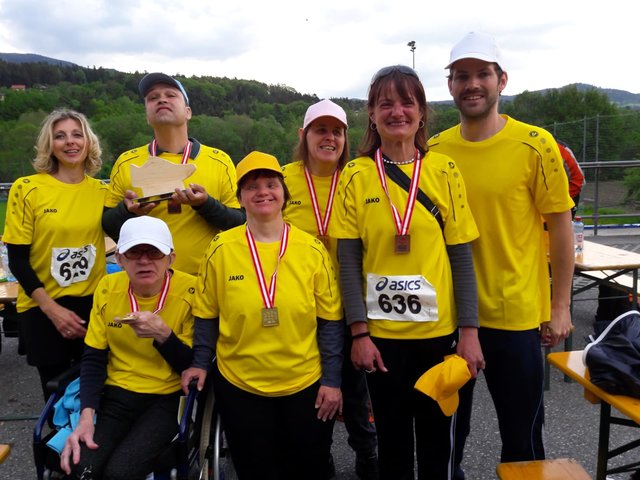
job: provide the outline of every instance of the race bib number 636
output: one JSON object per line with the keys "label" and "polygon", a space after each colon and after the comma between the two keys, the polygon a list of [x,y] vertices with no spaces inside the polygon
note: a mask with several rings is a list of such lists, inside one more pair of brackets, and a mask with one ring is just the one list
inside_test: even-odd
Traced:
{"label": "race bib number 636", "polygon": [[88,279],[94,265],[96,256],[96,246],[89,244],[82,247],[66,248],[53,248],[51,260],[51,273],[55,280],[62,288]]}
{"label": "race bib number 636", "polygon": [[427,322],[438,320],[438,313],[435,288],[421,275],[383,276],[368,272],[367,277],[367,298],[366,298],[368,317],[372,319],[380,319],[398,321]]}

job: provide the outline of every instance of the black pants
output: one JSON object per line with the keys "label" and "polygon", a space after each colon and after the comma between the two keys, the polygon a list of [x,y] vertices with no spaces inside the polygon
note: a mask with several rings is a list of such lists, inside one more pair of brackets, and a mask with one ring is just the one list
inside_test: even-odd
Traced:
{"label": "black pants", "polygon": [[326,480],[331,439],[334,420],[324,422],[318,419],[315,402],[319,386],[317,382],[311,386],[295,394],[278,397],[269,397],[253,394],[235,387],[220,374],[216,364],[212,369],[216,401],[227,438],[232,459],[239,478],[243,480]]}
{"label": "black pants", "polygon": [[[483,372],[496,410],[502,443],[501,462],[540,460],[545,458],[543,439],[544,412],[543,391],[544,372],[539,333],[537,329],[522,331],[509,331],[485,328],[479,328],[479,337],[486,365]],[[459,392],[460,404],[458,410],[456,426],[456,466],[462,462],[464,445],[471,428],[471,418],[473,394],[475,379],[465,385]]]}
{"label": "black pants", "polygon": [[454,417],[444,416],[437,402],[414,388],[415,382],[426,370],[443,361],[445,356],[455,353],[454,334],[447,336],[423,340],[399,340],[372,338],[389,372],[385,373],[378,372],[367,375],[378,437],[378,449],[381,480],[414,480],[414,446],[416,453],[419,479],[430,480],[446,480],[451,478],[453,459]]}
{"label": "black pants", "polygon": [[355,369],[351,360],[351,349],[352,343],[349,332],[346,333],[344,345],[344,357],[342,371],[343,417],[348,436],[348,443],[358,456],[367,458],[376,454],[377,448],[376,427],[369,420],[369,395],[366,376],[364,371]]}
{"label": "black pants", "polygon": [[[26,352],[28,365],[37,366],[45,401],[48,397],[46,386],[47,382],[65,371],[76,362],[80,361],[84,347],[84,339],[65,339],[57,330],[52,322],[42,311],[39,307],[34,307],[18,314],[20,333]],[[57,303],[66,308],[73,311],[88,324],[94,296],[76,297],[67,296],[56,299]]]}
{"label": "black pants", "polygon": [[85,444],[81,444],[81,453],[80,462],[73,468],[72,478],[87,480],[99,479],[110,480],[143,480],[152,471],[157,457],[167,447],[178,432],[178,407],[181,391],[164,395],[144,394],[138,393],[111,386],[105,386],[97,416],[94,439],[99,446],[96,450],[89,450]]}

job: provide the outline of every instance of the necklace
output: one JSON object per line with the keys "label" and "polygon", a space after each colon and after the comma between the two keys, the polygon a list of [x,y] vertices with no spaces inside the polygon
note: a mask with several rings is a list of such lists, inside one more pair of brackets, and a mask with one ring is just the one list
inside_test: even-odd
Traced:
{"label": "necklace", "polygon": [[383,162],[388,164],[405,165],[413,163],[415,161],[415,157],[411,157],[409,160],[400,162],[395,162],[389,159],[385,156],[383,154],[382,158]]}

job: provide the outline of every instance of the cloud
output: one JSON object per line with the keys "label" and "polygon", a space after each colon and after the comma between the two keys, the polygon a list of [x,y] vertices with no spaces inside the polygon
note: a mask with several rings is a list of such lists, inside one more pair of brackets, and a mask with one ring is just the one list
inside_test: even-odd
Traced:
{"label": "cloud", "polygon": [[[431,100],[449,100],[444,71],[451,46],[470,30],[482,30],[493,34],[501,45],[509,76],[506,95],[580,82],[638,92],[639,64],[624,51],[637,43],[635,18],[628,3],[621,0],[609,0],[605,8],[577,0],[541,0],[515,8],[511,0],[488,0],[481,4],[469,1],[428,3],[421,0],[347,0],[326,4],[309,3],[296,0],[215,0],[111,0],[0,0],[0,51],[40,54],[90,67],[99,66],[128,72],[159,71],[175,74],[253,79],[270,84],[283,84],[302,92],[320,96],[365,98],[370,77],[381,67],[400,63],[411,65],[413,60]],[[415,58],[406,43],[411,40],[416,41]]]}

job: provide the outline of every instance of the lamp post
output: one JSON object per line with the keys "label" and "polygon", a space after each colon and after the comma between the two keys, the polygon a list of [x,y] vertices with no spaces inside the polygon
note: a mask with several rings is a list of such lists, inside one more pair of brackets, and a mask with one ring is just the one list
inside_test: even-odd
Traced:
{"label": "lamp post", "polygon": [[415,58],[416,42],[414,41],[409,41],[407,45],[408,46],[410,47],[410,51],[412,52],[412,57],[413,61],[412,66],[414,70],[415,68]]}

